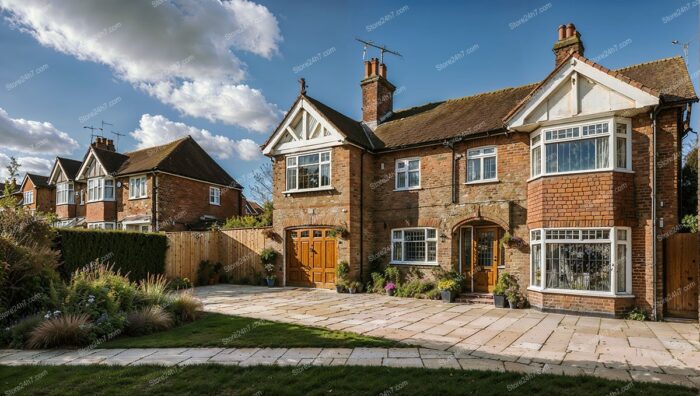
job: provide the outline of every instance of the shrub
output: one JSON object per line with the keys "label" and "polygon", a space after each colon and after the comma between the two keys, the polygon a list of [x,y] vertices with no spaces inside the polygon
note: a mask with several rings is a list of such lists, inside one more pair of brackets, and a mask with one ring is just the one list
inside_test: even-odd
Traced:
{"label": "shrub", "polygon": [[349,267],[349,263],[344,260],[339,262],[336,268],[336,285],[346,286],[348,282]]}
{"label": "shrub", "polygon": [[460,292],[463,287],[465,279],[464,275],[456,271],[447,271],[440,267],[438,267],[433,270],[433,276],[438,282],[446,280],[453,280],[456,284],[455,292]]}
{"label": "shrub", "polygon": [[111,262],[120,271],[127,274],[131,280],[137,280],[145,278],[149,273],[154,274],[164,273],[165,263],[165,254],[167,247],[167,238],[164,234],[148,233],[140,233],[119,231],[82,230],[74,229],[59,229],[57,243],[60,249],[63,263],[61,269],[62,276],[66,279],[77,269],[81,268],[96,260]]}
{"label": "shrub", "polygon": [[278,254],[278,253],[275,249],[271,248],[266,248],[261,251],[260,255],[261,261],[263,265],[270,264],[274,264],[276,258]]}
{"label": "shrub", "polygon": [[371,275],[372,281],[371,292],[377,293],[381,293],[384,291],[385,279],[384,275],[381,273],[377,272],[373,272]]}
{"label": "shrub", "polygon": [[698,215],[696,215],[688,214],[683,217],[681,222],[682,226],[692,233],[697,233],[698,231]]}
{"label": "shrub", "polygon": [[134,284],[111,265],[95,262],[82,269],[76,270],[71,279],[66,300],[66,309],[71,313],[87,313],[92,320],[97,320],[104,315],[113,316],[119,311],[127,311],[131,309],[140,297],[139,292]]}
{"label": "shrub", "polygon": [[229,281],[229,274],[221,263],[205,260],[200,263],[197,273],[197,285],[211,285],[221,283],[225,283]]}
{"label": "shrub", "polygon": [[170,290],[177,290],[175,291],[182,290],[192,288],[193,286],[192,282],[187,278],[180,277],[178,276],[171,281],[169,286]]}
{"label": "shrub", "polygon": [[175,319],[181,322],[192,322],[199,316],[200,312],[203,308],[202,302],[189,293],[181,293],[174,297],[167,309],[171,312]]}
{"label": "shrub", "polygon": [[424,298],[432,300],[437,300],[441,299],[441,292],[438,288],[434,288],[424,293]]}
{"label": "shrub", "polygon": [[146,278],[140,281],[138,287],[138,297],[140,306],[144,306],[163,305],[169,303],[171,298],[170,294],[168,292],[169,286],[169,282],[165,276],[161,274],[155,275],[150,273]]}
{"label": "shrub", "polygon": [[[227,219],[221,228],[225,229],[234,228],[251,228],[268,227],[272,225],[273,206],[271,201],[263,204],[263,212],[258,216],[238,216]],[[214,227],[218,229],[218,226]]]}
{"label": "shrub", "polygon": [[437,288],[441,291],[456,291],[457,287],[458,287],[457,282],[451,279],[446,279],[439,282],[438,281]]}
{"label": "shrub", "polygon": [[400,272],[398,268],[390,266],[391,267],[386,268],[385,271],[385,278],[387,282],[391,282],[397,284],[401,283],[400,282]]}
{"label": "shrub", "polygon": [[159,306],[152,306],[150,307],[146,307],[139,310],[130,312],[127,316],[126,323],[126,333],[133,336],[153,333],[153,332],[166,330],[172,327],[173,323],[171,315]]}
{"label": "shrub", "polygon": [[643,309],[638,307],[635,307],[635,308],[626,314],[625,318],[626,320],[643,321],[647,320],[648,316],[646,310]]}
{"label": "shrub", "polygon": [[13,326],[5,330],[4,342],[12,348],[20,349],[25,348],[29,340],[31,332],[44,320],[41,314],[30,316],[23,319]]}
{"label": "shrub", "polygon": [[424,281],[420,279],[413,279],[399,285],[396,290],[395,295],[401,297],[407,297],[422,298],[424,294],[435,288],[435,286],[432,282],[428,281]]}
{"label": "shrub", "polygon": [[87,345],[90,341],[88,328],[89,318],[87,314],[68,314],[46,320],[41,323],[32,330],[27,345],[30,348],[51,348],[65,346],[78,346]]}

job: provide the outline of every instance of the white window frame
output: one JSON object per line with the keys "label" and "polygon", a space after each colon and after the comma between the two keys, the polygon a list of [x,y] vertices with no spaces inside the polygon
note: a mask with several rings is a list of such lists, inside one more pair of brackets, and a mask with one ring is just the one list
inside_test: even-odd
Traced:
{"label": "white window frame", "polygon": [[[122,223],[122,227],[121,228],[126,231],[139,232],[151,232],[151,224],[147,222],[143,222],[141,223]],[[131,229],[128,227],[134,227],[138,229]]]}
{"label": "white window frame", "polygon": [[221,204],[221,188],[219,187],[210,186],[209,189],[209,204],[214,205],[220,206]]}
{"label": "white window frame", "polygon": [[[391,264],[416,265],[438,266],[438,235],[439,229],[428,227],[411,227],[409,228],[398,228],[390,230],[391,248]],[[423,230],[425,234],[425,259],[422,261],[408,261],[404,260],[405,256],[405,246],[404,231],[415,231],[417,230]],[[433,242],[435,243],[435,261],[427,261],[428,251],[428,243]],[[402,254],[401,255],[401,260],[395,260],[394,249],[394,243],[401,243]],[[428,237],[428,230],[434,230],[435,236],[431,238]],[[394,234],[396,232],[401,232],[401,238],[396,238]]]}
{"label": "white window frame", "polygon": [[[285,189],[284,193],[314,191],[320,191],[332,189],[332,150],[325,150],[321,151],[307,152],[285,156]],[[318,154],[319,160],[318,164],[319,168],[319,183],[318,187],[306,188],[299,188],[299,157],[300,157]],[[329,169],[328,181],[328,185],[322,185],[321,166],[327,164]],[[295,186],[289,186],[288,175],[290,170],[293,170],[295,174]],[[322,160],[323,154],[328,154],[327,160]],[[290,160],[293,160],[293,164],[290,164]]]}
{"label": "white window frame", "polygon": [[[395,190],[400,191],[420,189],[422,181],[421,164],[420,157],[414,157],[410,158],[405,158],[396,160],[395,165]],[[409,186],[409,173],[413,172],[418,172],[418,186]],[[409,163],[414,161],[418,161],[418,166],[417,171],[415,170],[409,171]],[[399,186],[399,174],[401,173],[405,175],[405,186]],[[399,166],[403,163],[403,169],[399,171]]]}
{"label": "white window frame", "polygon": [[56,184],[56,205],[75,204],[75,197],[74,182],[61,182]]}
{"label": "white window frame", "polygon": [[[106,201],[115,201],[115,186],[114,179],[111,178],[99,177],[88,179],[87,187],[88,195],[87,203]],[[109,189],[108,184],[112,185],[111,186],[111,197],[106,197],[106,191]],[[91,191],[94,191],[94,194],[91,194]]]}
{"label": "white window frame", "polygon": [[[493,145],[494,146],[486,146],[470,148],[466,150],[466,163],[465,176],[466,184],[472,184],[487,183],[498,182],[498,151],[497,146]],[[484,160],[491,157],[495,158],[495,165],[496,167],[494,177],[487,179],[484,178]],[[479,178],[474,180],[469,180],[469,160],[479,160]],[[481,151],[493,148],[493,153],[488,153],[470,154],[470,152],[478,150]]]}
{"label": "white window frame", "polygon": [[29,205],[34,203],[34,191],[27,191],[23,193],[23,205]]}
{"label": "white window frame", "polygon": [[147,177],[145,174],[140,176],[134,176],[129,178],[129,199],[131,200],[147,198],[148,196],[147,181]]}
{"label": "white window frame", "polygon": [[[553,125],[541,128],[531,134],[530,161],[530,180],[545,176],[574,174],[611,171],[632,172],[632,144],[631,121],[629,118],[615,117],[607,117],[609,118],[593,119],[571,123],[565,123]],[[560,142],[568,142],[600,138],[608,136],[608,167],[591,169],[559,172],[548,172],[546,167],[547,161],[547,145]],[[623,124],[627,125],[626,142],[626,167],[620,168],[616,166],[617,141],[617,137],[623,137],[623,135],[617,134],[616,129],[617,124]],[[546,132],[572,128],[579,128],[579,137],[568,137],[546,140]],[[606,123],[608,124],[608,133],[603,133],[583,136],[583,126]],[[540,171],[537,175],[534,171],[534,151],[539,147],[540,149]],[[534,144],[534,140],[539,136],[539,142]]]}
{"label": "white window frame", "polygon": [[[539,244],[541,251],[540,258],[541,286],[532,285],[532,279],[530,279],[528,289],[545,293],[549,292],[557,294],[564,294],[611,297],[609,296],[628,297],[633,296],[632,291],[632,273],[631,248],[632,230],[628,227],[559,227],[555,228],[549,228],[535,229],[531,230],[530,246],[531,250],[529,263],[529,273],[531,278],[533,273],[533,268],[532,247]],[[546,245],[549,243],[575,243],[579,244],[584,243],[600,243],[606,241],[611,244],[610,256],[611,260],[610,271],[610,291],[594,291],[551,288],[547,288],[546,259]],[[598,230],[605,230],[610,232],[608,239],[547,239],[547,231],[553,231],[554,230],[571,230],[575,231]],[[617,247],[621,244],[626,245],[625,288],[624,292],[617,292]],[[627,237],[625,241],[618,241],[618,231],[625,231]],[[534,240],[534,235],[539,232],[540,236],[540,240]]]}
{"label": "white window frame", "polygon": [[91,223],[88,223],[87,226],[88,229],[107,230],[113,230],[117,229],[116,227],[116,223],[112,222],[95,222]]}

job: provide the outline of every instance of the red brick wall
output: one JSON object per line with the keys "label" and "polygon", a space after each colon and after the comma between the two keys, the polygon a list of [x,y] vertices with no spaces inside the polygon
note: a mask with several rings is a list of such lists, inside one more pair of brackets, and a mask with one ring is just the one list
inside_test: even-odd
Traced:
{"label": "red brick wall", "polygon": [[152,192],[153,180],[153,176],[149,174],[150,175],[146,175],[146,184],[147,194],[146,198],[130,199],[129,196],[129,177],[120,178],[116,180],[121,182],[121,187],[117,187],[117,198],[118,220],[123,221],[126,217],[133,216],[152,216],[152,201],[153,196]]}
{"label": "red brick wall", "polygon": [[545,311],[558,312],[577,312],[611,317],[620,315],[628,311],[634,307],[634,298],[628,298],[605,297],[574,295],[569,294],[543,293],[532,291],[528,291],[528,299],[532,307]]}
{"label": "red brick wall", "polygon": [[[241,215],[241,194],[240,190],[218,186],[209,183],[197,181],[167,174],[157,174],[158,194],[158,223],[160,231],[174,231],[186,229],[186,224],[197,222],[201,216],[207,215],[222,219]],[[125,204],[124,211],[119,215],[124,217],[127,213],[136,214],[142,209],[145,215],[150,215],[150,199]],[[221,205],[209,205],[209,186],[221,187]],[[149,175],[149,198],[151,193],[150,188],[151,179]]]}
{"label": "red brick wall", "polygon": [[102,222],[115,222],[117,217],[116,208],[116,201],[99,201],[97,202],[91,202],[86,204],[86,214],[85,218],[87,223]]}
{"label": "red brick wall", "polygon": [[31,211],[35,211],[45,213],[52,213],[55,209],[55,195],[53,189],[46,187],[41,187],[37,188],[29,178],[28,178],[21,191],[22,195],[26,192],[33,191],[33,203],[28,205],[23,205],[24,208]]}

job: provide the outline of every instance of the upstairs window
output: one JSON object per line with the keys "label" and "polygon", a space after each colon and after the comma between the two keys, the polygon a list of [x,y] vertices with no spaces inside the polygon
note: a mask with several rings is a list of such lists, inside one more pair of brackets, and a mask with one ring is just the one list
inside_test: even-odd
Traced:
{"label": "upstairs window", "polygon": [[106,201],[110,201],[114,200],[114,180],[110,179],[100,178],[93,178],[88,180],[88,202]]}
{"label": "upstairs window", "polygon": [[209,203],[213,205],[220,205],[221,201],[221,192],[220,188],[216,187],[210,187],[209,196]]}
{"label": "upstairs window", "polygon": [[401,159],[396,161],[396,167],[395,171],[396,185],[396,190],[405,190],[409,189],[420,188],[420,158],[412,158],[410,159]]}
{"label": "upstairs window", "polygon": [[28,191],[23,193],[23,204],[26,205],[33,204],[34,202],[34,192],[32,191]]}
{"label": "upstairs window", "polygon": [[615,143],[615,167],[621,169],[631,169],[631,165],[629,163],[629,155],[628,151],[631,147],[628,143],[630,139],[630,125],[626,123],[616,122]]}
{"label": "upstairs window", "polygon": [[71,182],[63,182],[56,185],[56,205],[71,204],[75,204],[75,197],[74,184]]}
{"label": "upstairs window", "polygon": [[129,180],[129,199],[133,199],[146,198],[147,196],[147,176],[138,176],[136,177],[131,177]]}
{"label": "upstairs window", "polygon": [[497,153],[495,147],[485,147],[481,148],[471,149],[467,151],[467,183],[491,181],[497,180]]}
{"label": "upstairs window", "polygon": [[289,156],[286,159],[286,188],[289,191],[304,190],[312,190],[326,187],[330,187],[331,173],[331,151],[325,151],[317,153]]}

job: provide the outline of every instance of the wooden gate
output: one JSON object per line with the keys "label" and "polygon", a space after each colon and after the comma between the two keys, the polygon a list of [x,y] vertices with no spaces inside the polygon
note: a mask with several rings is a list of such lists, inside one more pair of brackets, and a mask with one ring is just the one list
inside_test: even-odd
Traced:
{"label": "wooden gate", "polygon": [[335,280],[336,242],[335,238],[331,236],[331,230],[326,228],[311,228],[307,229],[298,229],[289,231],[287,235],[287,285],[327,288],[334,288]]}
{"label": "wooden gate", "polygon": [[679,233],[666,238],[664,246],[664,261],[666,269],[665,273],[664,304],[666,315],[671,317],[692,318],[698,318],[698,267],[700,260],[698,249],[698,234]]}

